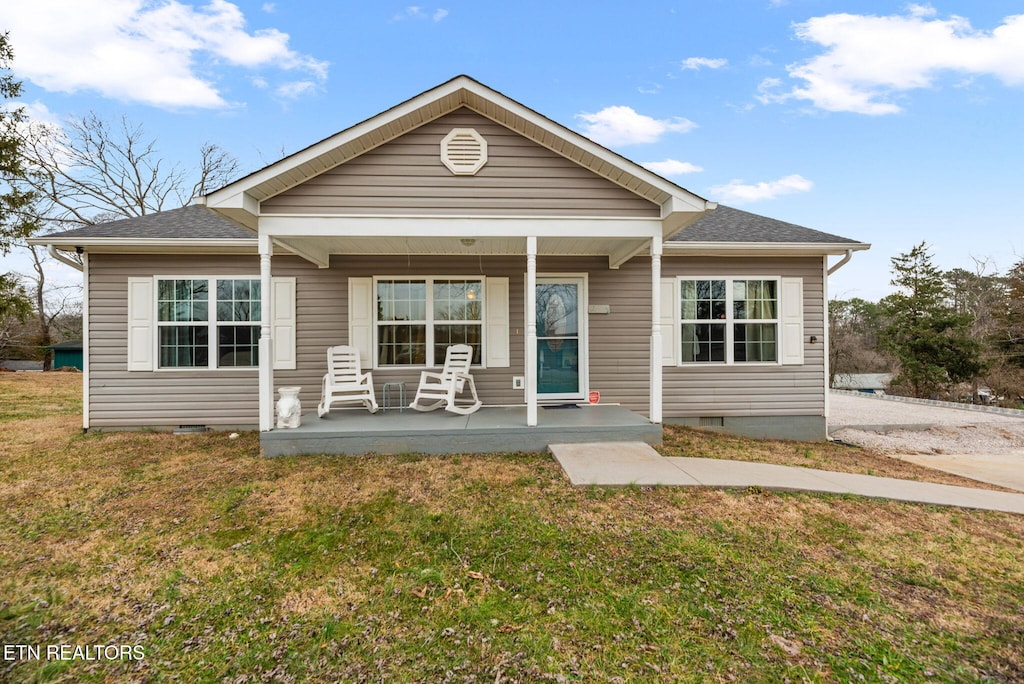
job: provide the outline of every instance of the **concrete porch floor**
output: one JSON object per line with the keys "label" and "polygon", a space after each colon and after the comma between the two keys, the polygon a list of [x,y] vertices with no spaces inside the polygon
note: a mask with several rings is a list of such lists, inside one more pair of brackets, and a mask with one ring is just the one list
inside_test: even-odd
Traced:
{"label": "concrete porch floor", "polygon": [[541,407],[538,411],[538,426],[526,427],[526,407],[484,407],[469,416],[452,414],[440,409],[427,413],[393,409],[372,414],[360,409],[336,409],[319,419],[315,412],[304,414],[300,428],[261,433],[261,451],[266,456],[309,454],[489,453],[512,452],[545,452],[551,443],[572,443],[636,441],[659,445],[663,439],[661,425],[651,423],[646,417],[616,405],[596,405],[574,408]]}

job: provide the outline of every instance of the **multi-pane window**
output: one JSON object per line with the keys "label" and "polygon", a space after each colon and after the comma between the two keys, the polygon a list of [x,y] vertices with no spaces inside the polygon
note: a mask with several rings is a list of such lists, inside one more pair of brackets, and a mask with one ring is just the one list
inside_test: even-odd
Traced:
{"label": "multi-pane window", "polygon": [[778,279],[763,279],[720,278],[716,279],[680,279],[680,358],[683,363],[721,363],[776,362],[778,358]]}
{"label": "multi-pane window", "polygon": [[258,365],[258,344],[260,333],[261,308],[260,283],[259,279],[217,279],[217,317],[218,363],[219,367],[250,367]]}
{"label": "multi-pane window", "polygon": [[445,278],[418,278],[414,279],[377,279],[376,286],[377,366],[412,365],[434,366],[443,364],[447,346],[457,344],[468,344],[474,348],[474,364],[480,364],[482,351],[483,295],[483,281],[479,279]]}
{"label": "multi-pane window", "polygon": [[188,278],[184,279],[157,279],[158,364],[160,368],[195,368],[254,367],[258,365],[259,322],[261,317],[259,279],[217,278]]}

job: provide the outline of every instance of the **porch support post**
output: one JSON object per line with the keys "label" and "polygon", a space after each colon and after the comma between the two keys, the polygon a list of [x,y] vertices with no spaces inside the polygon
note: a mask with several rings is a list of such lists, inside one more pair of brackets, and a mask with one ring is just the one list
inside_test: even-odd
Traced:
{"label": "porch support post", "polygon": [[661,325],[661,264],[663,247],[661,239],[653,238],[651,242],[651,273],[652,281],[651,300],[652,310],[650,348],[650,418],[652,423],[662,423],[663,384],[662,369],[663,343]]}
{"label": "porch support post", "polygon": [[259,341],[259,431],[268,431],[273,428],[274,414],[273,379],[273,352],[271,322],[272,283],[271,276],[271,260],[273,249],[271,237],[260,234],[258,240],[260,263],[261,295],[261,333]]}
{"label": "porch support post", "polygon": [[537,427],[538,419],[537,394],[537,338],[536,315],[536,273],[537,239],[534,235],[526,238],[527,256],[526,297],[526,348],[525,352],[526,364],[527,416],[527,427]]}

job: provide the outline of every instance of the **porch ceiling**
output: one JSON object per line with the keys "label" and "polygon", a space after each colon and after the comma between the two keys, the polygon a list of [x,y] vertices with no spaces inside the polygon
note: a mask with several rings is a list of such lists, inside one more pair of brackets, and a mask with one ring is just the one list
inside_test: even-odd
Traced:
{"label": "porch ceiling", "polygon": [[[334,254],[375,255],[404,255],[408,254],[462,256],[499,255],[526,255],[526,240],[521,237],[486,237],[474,238],[415,236],[350,237],[344,236],[288,237],[278,236],[273,239],[280,247],[323,265],[324,257]],[[600,256],[618,259],[627,254],[632,256],[646,249],[650,239],[630,238],[542,237],[538,239],[538,254],[568,256]]]}

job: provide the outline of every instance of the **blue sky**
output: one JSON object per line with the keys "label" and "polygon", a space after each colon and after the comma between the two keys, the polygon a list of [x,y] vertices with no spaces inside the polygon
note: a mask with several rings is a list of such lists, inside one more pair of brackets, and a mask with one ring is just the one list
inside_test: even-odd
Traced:
{"label": "blue sky", "polygon": [[[651,168],[705,198],[873,244],[830,279],[831,296],[876,299],[889,293],[889,258],[924,240],[933,246],[938,265],[974,269],[974,257],[1003,272],[1024,256],[1024,3],[999,1],[918,3],[812,0],[579,2],[470,2],[438,0],[432,4],[327,1],[37,0],[0,5],[0,30],[8,31],[15,50],[15,74],[25,85],[23,103],[33,118],[55,122],[92,111],[110,119],[124,115],[146,127],[167,160],[192,165],[203,142],[214,142],[239,158],[243,171],[254,170],[463,73]],[[0,271],[28,269],[19,257],[0,258]]]}

